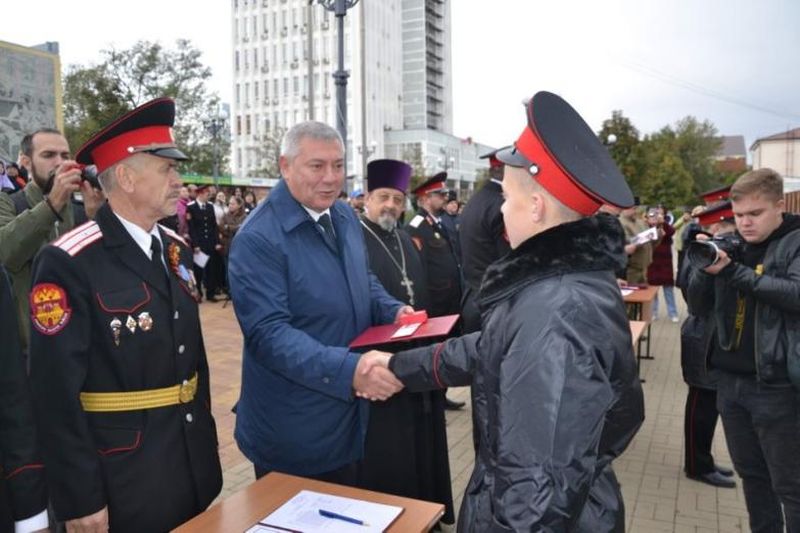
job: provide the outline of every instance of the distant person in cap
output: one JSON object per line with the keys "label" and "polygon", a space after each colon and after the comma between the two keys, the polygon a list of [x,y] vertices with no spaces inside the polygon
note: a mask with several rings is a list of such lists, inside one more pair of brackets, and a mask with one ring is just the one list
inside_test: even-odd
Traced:
{"label": "distant person in cap", "polygon": [[473,473],[464,494],[458,531],[623,531],[625,526],[623,500],[611,464],[626,448],[643,421],[644,409],[626,310],[613,272],[625,262],[621,227],[613,215],[594,215],[603,203],[624,207],[634,204],[632,193],[604,146],[572,107],[553,93],[539,92],[527,104],[528,125],[514,146],[496,154],[505,165],[503,214],[512,252],[489,267],[477,298],[483,317],[482,330],[435,346],[398,353],[389,359],[389,367],[410,391],[471,384],[479,445]]}
{"label": "distant person in cap", "polygon": [[[442,503],[447,507],[443,522],[452,523],[454,519],[444,408],[444,393],[438,390],[418,393],[401,392],[384,402],[371,402],[364,463],[364,488],[394,494]],[[417,250],[406,232],[397,226],[406,204],[406,194],[413,169],[405,162],[388,159],[372,160],[367,167],[367,193],[365,197],[365,212],[361,220],[370,268],[390,295],[416,309],[430,311],[429,300],[424,269]]]}
{"label": "distant person in cap", "polygon": [[502,184],[504,164],[496,158],[496,149],[480,157],[489,160],[489,176],[487,181],[468,201],[460,217],[460,230],[459,235],[461,248],[464,279],[464,296],[462,302],[463,333],[469,333],[480,329],[480,314],[477,306],[476,299],[484,273],[489,265],[509,252],[510,248],[501,211],[503,201]]}
{"label": "distant person in cap", "polygon": [[402,386],[383,367],[377,372],[362,372],[377,352],[358,353],[347,348],[353,340],[370,326],[393,323],[402,315],[414,310],[388,294],[369,269],[362,228],[350,205],[336,200],[344,184],[344,146],[338,131],[323,123],[308,120],[291,127],[283,138],[279,162],[282,178],[266,199],[246,219],[233,240],[229,257],[229,283],[235,311],[244,337],[242,382],[234,435],[240,449],[254,465],[256,478],[277,471],[353,486],[358,486],[370,405],[363,398],[384,400],[400,390]]}
{"label": "distant person in cap", "polygon": [[[719,371],[707,364],[708,347],[712,345],[715,329],[713,322],[706,317],[695,315],[689,308],[689,314],[681,327],[681,365],[683,378],[688,386],[684,420],[684,472],[688,478],[717,487],[733,488],[736,484],[732,477],[734,472],[729,468],[717,465],[712,454],[712,444],[719,416],[716,403]],[[697,228],[689,233],[692,242],[703,231],[715,236],[730,235],[736,230],[731,202],[727,200],[693,211],[697,219]],[[686,289],[693,265],[685,258],[677,277],[684,292],[684,299],[688,301]]]}
{"label": "distant person in cap", "polygon": [[353,209],[358,216],[362,215],[364,211],[365,201],[365,197],[364,192],[360,189],[358,189],[353,191],[350,195],[350,204]]}
{"label": "distant person in cap", "polygon": [[188,158],[176,146],[172,135],[175,107],[172,99],[160,98],[149,102],[124,115],[92,137],[76,154],[77,163],[96,165],[108,202],[98,210],[95,220],[74,229],[41,250],[34,264],[29,319],[32,325],[31,354],[31,378],[45,461],[51,502],[57,519],[66,522],[67,531],[97,531],[134,532],[171,530],[204,510],[219,493],[222,482],[215,423],[210,408],[209,374],[197,306],[198,290],[191,271],[192,250],[180,236],[155,222],[175,213],[181,182],[176,164]]}
{"label": "distant person in cap", "polygon": [[440,215],[440,222],[446,231],[454,250],[456,258],[460,266],[462,261],[461,256],[461,250],[459,236],[460,222],[458,194],[454,189],[447,189],[445,197],[445,202]]}
{"label": "distant person in cap", "polygon": [[[451,235],[440,221],[447,196],[446,184],[447,172],[441,172],[427,180],[413,190],[417,200],[418,209],[416,214],[409,222],[405,228],[419,252],[425,269],[426,279],[430,297],[430,309],[429,316],[436,317],[460,313],[462,290],[462,277],[459,260],[452,239],[457,237]],[[464,402],[446,399],[446,409],[455,410],[463,408]]]}
{"label": "distant person in cap", "polygon": [[219,239],[219,234],[214,206],[209,200],[209,185],[202,185],[197,188],[195,200],[187,204],[186,211],[186,216],[192,248],[195,254],[202,252],[208,258],[203,266],[195,261],[193,266],[199,290],[202,286],[205,290],[206,301],[217,302],[216,294],[221,281],[219,277],[219,263],[221,259],[219,252],[222,248]]}

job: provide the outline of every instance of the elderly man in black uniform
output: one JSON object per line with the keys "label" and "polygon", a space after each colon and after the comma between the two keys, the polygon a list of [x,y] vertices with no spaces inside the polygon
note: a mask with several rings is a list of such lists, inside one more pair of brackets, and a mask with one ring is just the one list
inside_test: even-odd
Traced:
{"label": "elderly man in black uniform", "polygon": [[509,252],[510,248],[501,211],[501,206],[503,202],[502,183],[504,165],[496,158],[497,149],[480,157],[489,159],[489,179],[480,190],[475,193],[466,205],[460,217],[460,231],[459,235],[462,255],[462,263],[465,287],[462,302],[462,328],[464,333],[480,330],[480,317],[476,299],[484,273],[489,265]]}
{"label": "elderly man in black uniform", "polygon": [[[442,522],[452,523],[454,518],[444,411],[444,395],[440,390],[420,393],[401,392],[384,402],[371,402],[363,466],[363,484],[365,488],[420,499],[443,503],[447,509]],[[417,251],[407,233],[396,227],[406,203],[406,193],[413,168],[403,162],[389,159],[371,161],[367,168],[367,194],[365,198],[365,212],[361,220],[370,268],[390,295],[415,308],[430,311],[430,307],[424,269]],[[386,457],[394,458],[387,462]]]}
{"label": "elderly man in black uniform", "polygon": [[[462,291],[462,278],[460,266],[455,249],[446,230],[441,224],[440,218],[447,196],[446,182],[447,172],[441,172],[426,181],[412,191],[417,198],[418,212],[405,227],[419,252],[426,274],[426,282],[431,300],[429,312],[430,317],[460,314]],[[465,403],[446,399],[446,409],[451,410],[461,409]]]}
{"label": "elderly man in black uniform", "polygon": [[45,460],[51,501],[57,518],[66,522],[67,531],[97,531],[134,532],[170,530],[204,510],[219,493],[222,483],[215,423],[210,410],[209,374],[197,307],[198,290],[191,270],[192,250],[181,237],[155,222],[175,212],[181,181],[175,165],[187,157],[175,146],[171,131],[175,109],[172,99],[162,98],[147,103],[118,119],[87,142],[76,155],[77,163],[97,165],[108,203],[99,210],[94,220],[73,230],[43,249],[35,262],[31,295],[31,377]]}
{"label": "elderly man in black uniform", "polygon": [[410,391],[471,383],[479,445],[473,472],[464,496],[457,529],[464,532],[507,531],[623,531],[625,526],[623,501],[611,462],[625,450],[643,421],[644,407],[625,307],[613,272],[625,263],[623,229],[612,215],[595,214],[603,203],[621,207],[633,204],[632,193],[604,146],[572,107],[553,93],[539,92],[528,102],[528,124],[514,146],[496,155],[506,165],[503,186],[505,200],[502,209],[512,251],[488,268],[478,299],[482,314],[482,330],[434,346],[399,353],[388,360],[389,367]]}
{"label": "elderly man in black uniform", "polygon": [[13,299],[10,280],[4,269],[0,266],[0,346],[0,470],[0,532],[18,531],[28,532],[46,529],[48,525],[44,467],[39,454],[32,403],[18,327],[16,309]]}
{"label": "elderly man in black uniform", "polygon": [[194,262],[194,272],[199,286],[201,285],[205,288],[207,301],[217,302],[216,293],[220,282],[217,272],[219,268],[218,263],[221,259],[219,253],[223,246],[219,243],[218,228],[213,205],[208,201],[209,195],[209,186],[204,185],[197,188],[197,195],[195,200],[187,204],[186,217],[192,246],[195,254],[201,252],[208,256],[207,261],[202,267]]}

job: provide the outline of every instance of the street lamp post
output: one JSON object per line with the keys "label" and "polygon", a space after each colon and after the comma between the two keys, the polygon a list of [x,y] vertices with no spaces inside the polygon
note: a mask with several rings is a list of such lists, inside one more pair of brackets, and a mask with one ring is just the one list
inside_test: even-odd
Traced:
{"label": "street lamp post", "polygon": [[219,107],[216,111],[216,115],[203,120],[204,125],[212,137],[213,177],[213,182],[215,187],[218,187],[219,175],[219,143],[220,135],[227,126],[227,117],[224,112],[220,113]]}
{"label": "street lamp post", "polygon": [[362,179],[366,178],[367,172],[367,166],[369,158],[376,151],[377,147],[377,141],[373,141],[368,145],[365,144],[358,146],[358,151],[362,158]]}
{"label": "street lamp post", "polygon": [[[338,66],[337,70],[333,75],[337,89],[337,128],[342,138],[345,150],[347,150],[347,113],[346,92],[347,80],[350,74],[344,68],[344,19],[347,10],[355,6],[359,0],[318,0],[325,9],[334,13],[337,19],[338,55]],[[346,167],[347,157],[345,157],[345,176],[346,174]]]}

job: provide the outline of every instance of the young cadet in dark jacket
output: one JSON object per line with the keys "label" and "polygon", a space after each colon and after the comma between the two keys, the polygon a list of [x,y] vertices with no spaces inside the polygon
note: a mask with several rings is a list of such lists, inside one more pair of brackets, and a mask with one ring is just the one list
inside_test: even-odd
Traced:
{"label": "young cadet in dark jacket", "polygon": [[14,531],[15,527],[22,531],[32,531],[48,528],[44,467],[37,445],[34,415],[17,322],[17,317],[9,279],[4,269],[0,267],[0,348],[0,457],[3,461],[0,465],[0,532]]}
{"label": "young cadet in dark jacket", "polygon": [[610,463],[624,451],[643,421],[644,412],[626,310],[613,272],[625,264],[623,231],[617,219],[608,215],[591,216],[603,203],[626,208],[634,199],[619,170],[587,124],[563,99],[551,93],[539,92],[528,102],[528,126],[513,147],[496,154],[505,164],[503,213],[512,251],[488,268],[478,299],[483,318],[482,330],[433,347],[402,352],[389,359],[388,366],[410,390],[471,384],[478,436],[477,456],[459,516],[458,531],[623,531],[624,523],[623,500]]}
{"label": "young cadet in dark jacket", "polygon": [[800,388],[800,215],[784,214],[783,181],[772,169],[760,169],[743,174],[734,184],[730,193],[738,233],[745,242],[743,249],[732,257],[722,251],[717,262],[703,270],[696,270],[691,274],[688,293],[690,309],[695,314],[713,319],[718,338],[711,351],[709,365],[720,371],[717,393],[717,403],[734,466],[742,481],[752,532],[783,531],[784,515],[787,531],[800,531],[800,434],[798,392]]}
{"label": "young cadet in dark jacket", "polygon": [[94,221],[78,227],[42,249],[34,264],[31,297],[31,377],[47,473],[49,494],[57,518],[66,522],[67,531],[153,532],[170,530],[203,511],[219,493],[222,483],[215,425],[210,406],[209,374],[197,306],[198,291],[191,272],[192,252],[180,236],[158,225],[155,221],[175,213],[181,183],[175,162],[187,158],[175,145],[171,133],[175,108],[172,99],[162,98],[146,103],[111,124],[88,141],[75,157],[80,164],[96,164],[109,202],[99,209]]}
{"label": "young cadet in dark jacket", "polygon": [[[684,470],[687,477],[714,486],[728,488],[735,487],[732,470],[716,464],[711,449],[719,415],[717,408],[717,384],[719,371],[707,366],[707,354],[716,337],[713,320],[706,316],[696,316],[690,307],[689,315],[681,327],[681,366],[684,380],[688,386],[684,420]],[[736,230],[730,201],[725,201],[709,207],[699,213],[699,224],[687,234],[688,242],[693,241],[704,226],[713,236],[730,235]],[[686,289],[693,266],[685,258],[681,265],[676,282],[683,292],[684,299],[688,300]]]}

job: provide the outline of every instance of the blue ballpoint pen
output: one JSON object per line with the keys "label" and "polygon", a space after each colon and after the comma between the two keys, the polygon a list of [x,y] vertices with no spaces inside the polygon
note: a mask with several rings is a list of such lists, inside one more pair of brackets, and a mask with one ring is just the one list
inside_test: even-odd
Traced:
{"label": "blue ballpoint pen", "polygon": [[370,525],[361,520],[354,518],[349,517],[329,511],[319,509],[319,514],[324,517],[328,518],[341,520],[347,522],[363,526],[366,526]]}

